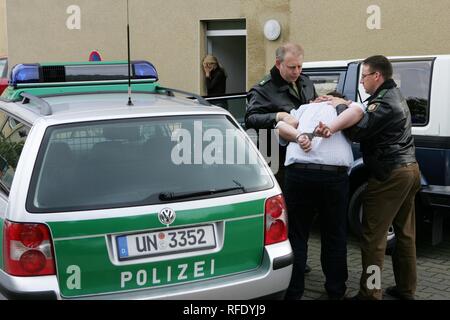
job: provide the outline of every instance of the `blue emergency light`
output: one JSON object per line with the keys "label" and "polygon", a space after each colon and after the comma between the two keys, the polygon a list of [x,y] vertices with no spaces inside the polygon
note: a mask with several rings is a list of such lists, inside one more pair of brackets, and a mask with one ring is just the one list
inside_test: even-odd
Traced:
{"label": "blue emergency light", "polygon": [[[12,69],[9,82],[10,85],[16,87],[21,84],[39,83],[43,84],[48,83],[58,83],[96,81],[128,80],[128,64],[125,62],[89,62],[91,63],[67,64],[18,64]],[[136,80],[149,79],[147,80],[158,81],[158,76],[157,71],[153,64],[147,61],[131,61],[131,79]]]}
{"label": "blue emergency light", "polygon": [[158,77],[157,72],[154,66],[150,63],[146,61],[136,61],[132,63],[132,64],[134,68],[134,75],[135,79],[144,79],[151,75],[158,81]]}
{"label": "blue emergency light", "polygon": [[10,75],[10,79],[9,81],[10,85],[14,85],[18,83],[33,83],[40,82],[39,69],[39,64],[17,64],[12,70]]}

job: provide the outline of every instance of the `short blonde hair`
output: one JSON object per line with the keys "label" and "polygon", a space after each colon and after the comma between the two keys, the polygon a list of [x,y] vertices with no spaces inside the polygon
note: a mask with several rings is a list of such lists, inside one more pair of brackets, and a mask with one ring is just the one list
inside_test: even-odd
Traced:
{"label": "short blonde hair", "polygon": [[289,52],[296,56],[304,56],[304,51],[303,47],[297,44],[291,43],[287,43],[283,45],[276,49],[276,60],[283,62],[286,54],[287,53]]}

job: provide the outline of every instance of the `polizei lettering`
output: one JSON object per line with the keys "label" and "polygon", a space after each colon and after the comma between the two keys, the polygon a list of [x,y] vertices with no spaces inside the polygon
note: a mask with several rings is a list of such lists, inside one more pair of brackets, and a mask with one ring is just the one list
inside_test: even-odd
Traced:
{"label": "polizei lettering", "polygon": [[160,267],[155,267],[148,270],[144,269],[139,270],[136,272],[126,271],[120,272],[120,287],[125,288],[128,286],[136,287],[147,286],[171,283],[180,281],[193,280],[208,276],[213,276],[215,273],[215,259],[198,261],[190,264],[186,263],[175,266],[167,266],[166,268]]}

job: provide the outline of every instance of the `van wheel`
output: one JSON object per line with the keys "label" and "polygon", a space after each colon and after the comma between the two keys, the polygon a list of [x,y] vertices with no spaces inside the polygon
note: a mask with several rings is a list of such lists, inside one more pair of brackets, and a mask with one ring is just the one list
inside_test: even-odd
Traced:
{"label": "van wheel", "polygon": [[[352,195],[350,200],[348,212],[348,217],[349,229],[354,235],[360,239],[362,232],[362,221],[363,211],[362,200],[367,188],[368,183],[366,181],[356,189]],[[391,254],[395,246],[396,239],[394,230],[392,225],[388,229],[387,239],[386,254]]]}

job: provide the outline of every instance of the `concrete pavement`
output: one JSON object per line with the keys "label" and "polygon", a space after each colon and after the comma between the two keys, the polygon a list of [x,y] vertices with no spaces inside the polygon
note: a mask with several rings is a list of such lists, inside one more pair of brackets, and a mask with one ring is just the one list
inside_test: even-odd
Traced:
{"label": "concrete pavement", "polygon": [[[416,299],[425,300],[450,300],[450,230],[447,228],[444,242],[436,246],[431,246],[430,244],[419,242],[417,246],[417,261],[418,285],[416,295]],[[320,264],[320,236],[319,231],[313,231],[309,243],[309,250],[308,263],[312,268],[311,273],[307,274],[305,280],[305,289],[304,300],[318,300],[326,298],[326,293],[324,287],[324,278]],[[359,286],[359,279],[361,272],[361,258],[359,246],[357,240],[351,237],[348,244],[348,256],[349,278],[347,283],[348,289],[348,297],[357,294]],[[386,256],[382,278],[382,289],[395,284],[394,279],[391,256]],[[384,299],[391,299],[387,295]]]}

